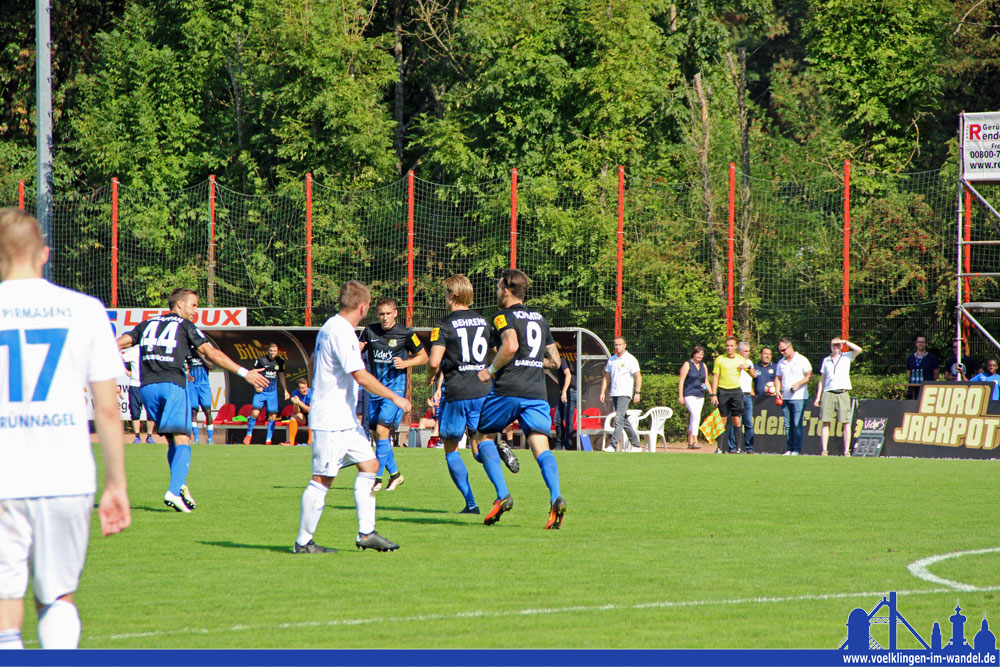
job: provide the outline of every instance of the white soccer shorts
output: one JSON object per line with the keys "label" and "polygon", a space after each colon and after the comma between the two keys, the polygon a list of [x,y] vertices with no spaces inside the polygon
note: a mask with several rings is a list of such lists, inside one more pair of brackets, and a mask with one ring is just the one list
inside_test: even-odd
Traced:
{"label": "white soccer shorts", "polygon": [[90,521],[94,498],[92,494],[9,500],[0,500],[0,599],[22,599],[26,594],[30,571],[33,578],[35,597],[44,605],[49,605],[62,596],[76,591],[84,564],[89,539]]}
{"label": "white soccer shorts", "polygon": [[375,453],[368,436],[360,426],[355,429],[351,429],[335,431],[313,430],[312,460],[313,474],[330,477],[335,477],[341,468],[347,465],[355,464],[375,458]]}

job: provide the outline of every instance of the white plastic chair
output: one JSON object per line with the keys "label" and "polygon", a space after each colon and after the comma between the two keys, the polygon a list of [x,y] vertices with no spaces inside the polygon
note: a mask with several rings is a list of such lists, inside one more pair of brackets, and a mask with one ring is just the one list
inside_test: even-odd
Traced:
{"label": "white plastic chair", "polygon": [[636,421],[642,421],[648,417],[650,419],[649,430],[644,430],[636,429],[640,437],[646,436],[648,440],[648,452],[653,453],[656,451],[657,439],[662,436],[664,443],[664,451],[667,451],[666,447],[667,443],[664,432],[665,426],[665,422],[673,416],[673,410],[669,407],[653,407],[639,417]]}
{"label": "white plastic chair", "polygon": [[[605,417],[603,429],[605,436],[605,443],[609,442],[615,431],[615,421],[616,413],[613,412]],[[633,427],[638,433],[638,422],[640,418],[641,411],[637,409],[626,409],[626,417]],[[627,451],[628,447],[624,444],[628,442],[628,436],[624,434],[622,442],[618,443],[623,449],[623,451]]]}

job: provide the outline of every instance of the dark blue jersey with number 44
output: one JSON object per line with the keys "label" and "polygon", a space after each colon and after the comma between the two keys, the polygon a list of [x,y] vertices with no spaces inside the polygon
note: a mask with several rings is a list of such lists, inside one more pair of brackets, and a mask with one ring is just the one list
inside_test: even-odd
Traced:
{"label": "dark blue jersey with number 44", "polygon": [[163,382],[167,382],[186,387],[185,359],[190,355],[196,355],[196,349],[209,342],[206,336],[190,321],[173,312],[143,321],[128,333],[134,344],[140,347],[140,365],[142,386]]}

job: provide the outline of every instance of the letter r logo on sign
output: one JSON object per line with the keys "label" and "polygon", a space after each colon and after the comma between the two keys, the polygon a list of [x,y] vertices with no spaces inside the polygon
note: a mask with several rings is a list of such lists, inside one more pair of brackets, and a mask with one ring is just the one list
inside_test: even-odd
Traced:
{"label": "letter r logo on sign", "polygon": [[970,124],[969,129],[969,141],[980,141],[980,136],[981,126],[978,124]]}

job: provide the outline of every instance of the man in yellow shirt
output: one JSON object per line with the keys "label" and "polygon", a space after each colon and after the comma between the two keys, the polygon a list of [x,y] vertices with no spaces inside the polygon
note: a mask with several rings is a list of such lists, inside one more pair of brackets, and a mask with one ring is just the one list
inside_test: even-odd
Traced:
{"label": "man in yellow shirt", "polygon": [[[718,407],[724,423],[731,417],[736,437],[736,449],[733,453],[741,451],[744,446],[744,437],[741,417],[744,411],[743,396],[740,381],[740,371],[745,370],[751,372],[753,367],[749,360],[737,354],[738,338],[731,335],[725,339],[725,355],[716,357],[714,362],[710,398],[712,404]],[[722,447],[718,447],[716,453],[727,453]]]}

